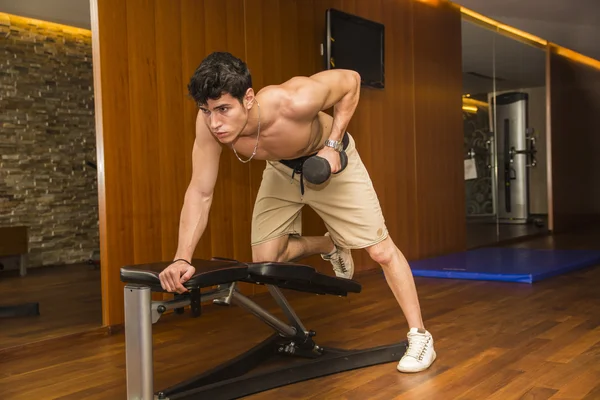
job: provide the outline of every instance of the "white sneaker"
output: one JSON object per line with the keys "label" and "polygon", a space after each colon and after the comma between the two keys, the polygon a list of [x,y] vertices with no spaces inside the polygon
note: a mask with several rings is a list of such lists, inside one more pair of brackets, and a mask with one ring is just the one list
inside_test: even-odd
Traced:
{"label": "white sneaker", "polygon": [[[333,269],[337,277],[348,279],[352,279],[354,272],[354,265],[352,255],[350,249],[344,249],[339,247],[335,244],[335,250],[328,254],[321,254],[322,258],[327,261],[330,261],[333,266]],[[328,231],[324,236],[330,236]]]}
{"label": "white sneaker", "polygon": [[426,330],[415,328],[411,328],[408,334],[408,347],[405,354],[399,362],[397,367],[398,371],[411,373],[414,372],[419,372],[429,368],[436,358],[436,353],[434,349],[434,342],[431,334]]}

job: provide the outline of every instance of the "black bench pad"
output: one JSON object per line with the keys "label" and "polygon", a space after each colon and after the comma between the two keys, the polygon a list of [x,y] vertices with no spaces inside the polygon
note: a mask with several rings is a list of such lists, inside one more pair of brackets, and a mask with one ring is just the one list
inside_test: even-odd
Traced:
{"label": "black bench pad", "polygon": [[245,281],[260,284],[271,284],[283,288],[320,294],[347,295],[347,292],[360,293],[362,288],[359,283],[350,279],[339,278],[319,273],[316,269],[307,265],[293,263],[277,262],[260,262],[255,263],[247,263],[249,276]]}
{"label": "black bench pad", "polygon": [[[188,289],[194,289],[243,280],[248,276],[248,268],[246,264],[234,260],[216,259],[209,260],[199,259],[193,259],[192,264],[196,269],[195,274],[187,281],[182,285]],[[122,267],[120,271],[121,281],[127,283],[141,284],[146,285],[158,290],[162,290],[159,277],[160,272],[172,263],[170,262],[156,262],[158,263],[142,264]]]}
{"label": "black bench pad", "polygon": [[[195,273],[188,281],[183,284],[187,289],[196,289],[210,286],[238,281],[248,282],[256,284],[271,284],[282,288],[305,292],[346,296],[349,292],[360,293],[362,288],[358,282],[348,279],[339,278],[319,273],[316,269],[307,265],[282,262],[268,262],[242,263],[232,259],[220,258],[215,257],[210,260],[200,259],[193,259],[192,264],[196,269]],[[160,284],[159,274],[172,262],[156,262],[158,263],[142,264],[122,267],[120,271],[121,282],[139,284],[150,286],[154,291],[163,291]]]}

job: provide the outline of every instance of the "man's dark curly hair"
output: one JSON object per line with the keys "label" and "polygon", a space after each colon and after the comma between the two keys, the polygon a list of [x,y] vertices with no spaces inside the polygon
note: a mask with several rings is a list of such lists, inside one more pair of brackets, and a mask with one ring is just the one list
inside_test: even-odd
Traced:
{"label": "man's dark curly hair", "polygon": [[250,72],[246,64],[238,58],[227,52],[213,52],[204,59],[198,67],[191,78],[188,87],[189,94],[195,101],[197,105],[206,105],[209,99],[215,100],[227,93],[242,103],[247,89],[252,87],[252,80]]}

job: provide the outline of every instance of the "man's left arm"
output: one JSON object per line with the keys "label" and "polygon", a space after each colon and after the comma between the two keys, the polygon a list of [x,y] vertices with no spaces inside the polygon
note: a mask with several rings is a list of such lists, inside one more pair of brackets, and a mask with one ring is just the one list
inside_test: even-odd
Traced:
{"label": "man's left arm", "polygon": [[[319,112],[333,107],[333,118],[332,127],[328,139],[338,142],[341,142],[348,125],[355,111],[359,101],[361,80],[360,76],[356,71],[340,69],[334,69],[320,72],[307,78],[302,78],[296,81],[297,86],[294,91],[294,111],[298,117],[306,116],[308,118],[313,118]],[[333,173],[337,172],[342,168],[337,151],[330,147],[325,146],[318,154],[325,158],[329,161]]]}
{"label": "man's left arm", "polygon": [[333,107],[333,125],[329,139],[336,141],[341,141],[349,123],[355,111],[359,101],[361,80],[360,76],[356,71],[340,69],[334,69],[320,72],[311,76],[310,79],[316,82],[314,86],[314,98],[323,102],[319,111],[325,110]]}

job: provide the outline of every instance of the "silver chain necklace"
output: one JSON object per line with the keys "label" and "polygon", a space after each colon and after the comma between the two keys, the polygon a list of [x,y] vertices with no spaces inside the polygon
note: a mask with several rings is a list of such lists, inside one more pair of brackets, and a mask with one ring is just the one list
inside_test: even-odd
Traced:
{"label": "silver chain necklace", "polygon": [[240,162],[245,163],[246,163],[252,160],[255,155],[257,151],[259,141],[261,124],[260,123],[260,105],[258,101],[256,101],[256,103],[258,107],[258,130],[256,142],[253,152],[249,159],[245,160],[242,160],[239,156],[233,144],[232,143],[232,148],[236,156]]}

